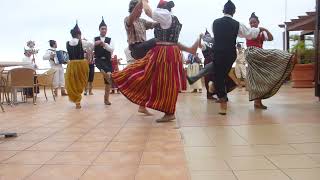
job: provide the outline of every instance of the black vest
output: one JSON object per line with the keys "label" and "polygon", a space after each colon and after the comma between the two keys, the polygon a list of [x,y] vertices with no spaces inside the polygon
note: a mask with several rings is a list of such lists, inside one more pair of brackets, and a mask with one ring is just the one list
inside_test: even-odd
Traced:
{"label": "black vest", "polygon": [[80,60],[84,59],[84,52],[81,41],[79,41],[78,45],[74,46],[72,46],[69,44],[69,40],[66,45],[67,51],[69,55],[69,60]]}
{"label": "black vest", "polygon": [[176,43],[178,42],[180,33],[182,28],[182,24],[181,24],[176,16],[172,16],[172,24],[170,28],[168,29],[162,29],[159,23],[155,28],[154,32],[155,38],[156,38],[160,41],[167,42],[171,42]]}
{"label": "black vest", "polygon": [[212,62],[213,61],[213,57],[214,49],[213,51],[212,47],[206,46],[206,50],[202,51],[202,53],[206,61],[208,61]]}
{"label": "black vest", "polygon": [[[103,46],[97,45],[99,46],[95,46],[94,49],[95,58],[98,59],[105,58],[109,61],[111,61],[111,53],[102,47]],[[105,37],[105,43],[109,44],[110,46],[111,38]],[[95,41],[99,41],[100,39],[100,35],[99,37],[95,37]]]}
{"label": "black vest", "polygon": [[214,21],[212,28],[213,28],[214,40],[214,51],[234,52],[236,51],[236,40],[239,32],[239,28],[240,24],[235,20],[229,17],[224,17]]}

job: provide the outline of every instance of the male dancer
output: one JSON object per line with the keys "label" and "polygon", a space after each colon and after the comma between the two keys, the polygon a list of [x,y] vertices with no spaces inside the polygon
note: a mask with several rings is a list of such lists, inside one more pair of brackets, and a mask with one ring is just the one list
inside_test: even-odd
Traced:
{"label": "male dancer", "polygon": [[105,90],[104,101],[105,105],[111,105],[110,101],[109,100],[110,91],[112,83],[111,77],[112,69],[112,64],[111,59],[114,49],[111,39],[112,38],[106,37],[107,31],[107,26],[103,18],[102,17],[102,21],[99,26],[100,36],[94,38],[94,50],[96,67],[103,73],[105,84]]}

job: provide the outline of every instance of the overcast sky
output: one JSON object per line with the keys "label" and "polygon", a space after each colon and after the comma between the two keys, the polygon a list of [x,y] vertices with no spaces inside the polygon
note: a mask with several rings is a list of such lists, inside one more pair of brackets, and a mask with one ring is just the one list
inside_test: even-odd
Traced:
{"label": "overcast sky", "polygon": [[[114,41],[116,48],[115,53],[124,58],[124,50],[127,46],[126,35],[123,23],[123,19],[128,15],[128,8],[129,0],[92,0],[88,1],[73,0],[1,0],[0,12],[1,22],[0,37],[1,41],[0,46],[0,61],[15,60],[20,60],[23,56],[23,49],[28,40],[35,40],[37,47],[41,50],[36,61],[40,61],[45,50],[48,49],[48,40],[53,39],[57,40],[58,44],[58,49],[65,49],[65,42],[70,39],[70,30],[78,19],[84,37],[91,40],[95,36],[99,35],[98,26],[101,21],[101,16],[104,16],[109,30],[108,35]],[[211,31],[211,25],[214,19],[221,17],[223,6],[226,0],[175,0],[176,7],[173,9],[173,13],[179,18],[183,26],[180,38],[180,42],[189,45],[195,40],[199,33],[204,32],[207,27]],[[256,15],[260,17],[261,26],[268,28],[275,36],[275,40],[265,45],[266,48],[282,48],[282,30],[277,26],[285,21],[285,0],[233,0],[237,7],[235,18],[241,22],[247,24],[251,12],[256,12]],[[313,11],[315,8],[315,0],[288,0],[288,20],[304,14],[307,11]],[[152,7],[156,7],[158,1],[150,0]],[[153,34],[150,30],[148,33],[148,38],[152,38]]]}

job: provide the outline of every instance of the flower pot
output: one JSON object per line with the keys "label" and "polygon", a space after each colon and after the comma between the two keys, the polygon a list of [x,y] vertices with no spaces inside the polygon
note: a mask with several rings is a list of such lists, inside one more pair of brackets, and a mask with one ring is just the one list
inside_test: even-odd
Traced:
{"label": "flower pot", "polygon": [[291,75],[292,85],[293,88],[313,88],[314,86],[315,70],[315,66],[312,62],[312,64],[296,64],[293,70]]}

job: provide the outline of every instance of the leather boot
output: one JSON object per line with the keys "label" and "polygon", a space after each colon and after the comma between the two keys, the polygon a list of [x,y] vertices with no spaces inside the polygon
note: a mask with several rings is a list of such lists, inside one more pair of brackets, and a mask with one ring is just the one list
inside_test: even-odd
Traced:
{"label": "leather boot", "polygon": [[68,94],[66,92],[65,88],[63,86],[61,89],[61,96],[68,96]]}
{"label": "leather boot", "polygon": [[89,95],[94,95],[92,90],[93,88],[93,83],[91,82],[89,82]]}
{"label": "leather boot", "polygon": [[57,97],[58,95],[58,88],[54,89],[54,96]]}
{"label": "leather boot", "polygon": [[109,102],[110,90],[110,85],[108,84],[105,85],[105,90],[104,101],[105,105],[111,105],[110,100]]}

